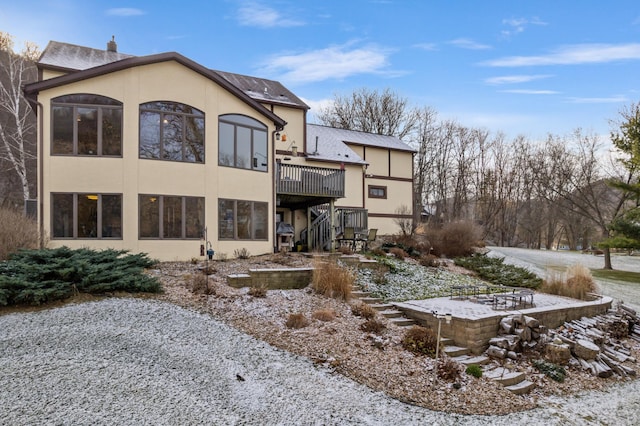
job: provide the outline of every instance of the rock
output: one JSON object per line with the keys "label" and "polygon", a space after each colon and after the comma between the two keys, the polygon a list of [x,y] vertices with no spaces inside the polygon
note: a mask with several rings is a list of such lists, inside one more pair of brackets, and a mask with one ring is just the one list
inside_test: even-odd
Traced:
{"label": "rock", "polygon": [[600,351],[600,348],[590,340],[582,339],[578,339],[573,349],[575,356],[587,360],[593,360],[597,356]]}
{"label": "rock", "polygon": [[501,319],[500,324],[500,329],[505,333],[509,334],[513,333],[514,323],[514,318],[512,317],[506,317]]}
{"label": "rock", "polygon": [[555,364],[559,364],[564,365],[568,363],[572,357],[570,348],[568,344],[564,344],[548,343],[545,348],[545,354],[548,361]]}
{"label": "rock", "polygon": [[496,346],[490,346],[487,350],[486,352],[488,356],[492,357],[493,358],[502,359],[506,358],[507,350]]}

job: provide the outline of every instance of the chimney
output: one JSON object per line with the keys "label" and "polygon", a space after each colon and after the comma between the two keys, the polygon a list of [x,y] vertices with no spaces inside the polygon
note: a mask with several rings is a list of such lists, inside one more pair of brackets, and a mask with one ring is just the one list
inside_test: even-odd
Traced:
{"label": "chimney", "polygon": [[117,52],[117,45],[115,41],[115,36],[112,36],[112,40],[107,43],[107,49],[105,49],[109,52]]}

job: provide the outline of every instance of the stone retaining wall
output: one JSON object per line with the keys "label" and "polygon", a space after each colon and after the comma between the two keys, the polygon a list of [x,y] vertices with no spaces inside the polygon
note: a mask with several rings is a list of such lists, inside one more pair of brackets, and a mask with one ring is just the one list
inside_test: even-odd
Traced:
{"label": "stone retaining wall", "polygon": [[[441,335],[453,339],[456,345],[469,348],[475,354],[479,354],[485,351],[491,338],[496,337],[499,329],[500,320],[504,317],[514,315],[514,311],[497,313],[493,315],[476,318],[456,318],[454,313],[450,325],[443,319],[441,323]],[[609,297],[597,301],[578,303],[574,306],[564,306],[556,308],[551,307],[542,309],[533,308],[520,311],[525,315],[535,318],[543,325],[548,328],[555,328],[566,322],[584,317],[591,317],[606,313],[611,307],[612,301]],[[400,304],[396,307],[404,312],[406,316],[415,320],[422,325],[427,325],[437,332],[438,320],[432,313],[410,308],[406,305]]]}
{"label": "stone retaining wall", "polygon": [[248,274],[235,274],[227,276],[227,281],[228,285],[236,288],[247,287],[262,287],[270,290],[277,289],[301,289],[311,284],[314,268],[278,268],[276,269],[250,269]]}

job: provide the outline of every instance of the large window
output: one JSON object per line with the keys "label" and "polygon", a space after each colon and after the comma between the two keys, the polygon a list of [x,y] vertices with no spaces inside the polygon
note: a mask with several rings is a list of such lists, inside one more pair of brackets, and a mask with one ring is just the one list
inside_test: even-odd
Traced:
{"label": "large window", "polygon": [[205,120],[203,112],[191,106],[179,103],[169,102],[151,102],[140,105],[140,129],[139,154],[140,158],[156,159],[187,162],[204,163],[205,145]]}
{"label": "large window", "polygon": [[71,238],[80,239],[107,238],[122,239],[122,196],[118,194],[72,193],[51,193],[52,203],[52,238]]}
{"label": "large window", "polygon": [[205,210],[203,197],[190,197],[159,195],[139,195],[139,235],[140,239],[149,238],[180,239],[197,239],[202,236],[204,225]]}
{"label": "large window", "polygon": [[266,240],[268,236],[268,204],[265,202],[259,202],[223,199],[219,199],[218,205],[219,239],[224,240],[228,239],[245,240]]}
{"label": "large window", "polygon": [[234,114],[219,116],[219,152],[218,159],[219,165],[261,171],[267,171],[268,167],[267,142],[267,127],[258,121],[246,116]]}
{"label": "large window", "polygon": [[57,97],[52,100],[52,155],[110,156],[122,156],[122,103],[113,99],[103,96],[87,94],[75,94]]}

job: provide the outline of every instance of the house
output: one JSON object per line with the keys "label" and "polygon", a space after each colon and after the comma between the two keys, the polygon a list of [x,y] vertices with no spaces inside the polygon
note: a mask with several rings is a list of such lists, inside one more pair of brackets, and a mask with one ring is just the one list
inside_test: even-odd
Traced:
{"label": "house", "polygon": [[336,238],[348,225],[363,231],[375,227],[381,235],[395,233],[398,205],[413,206],[413,150],[396,138],[306,124],[308,105],[277,81],[211,70],[175,52],[138,56],[119,53],[113,39],[104,50],[51,41],[38,61],[38,81],[25,86],[24,93],[38,115],[38,216],[41,233],[50,237],[50,246],[113,248],[148,253],[159,260],[183,260],[201,256],[210,248],[230,256],[243,248],[253,255],[291,248],[295,241],[311,250],[335,248]]}

